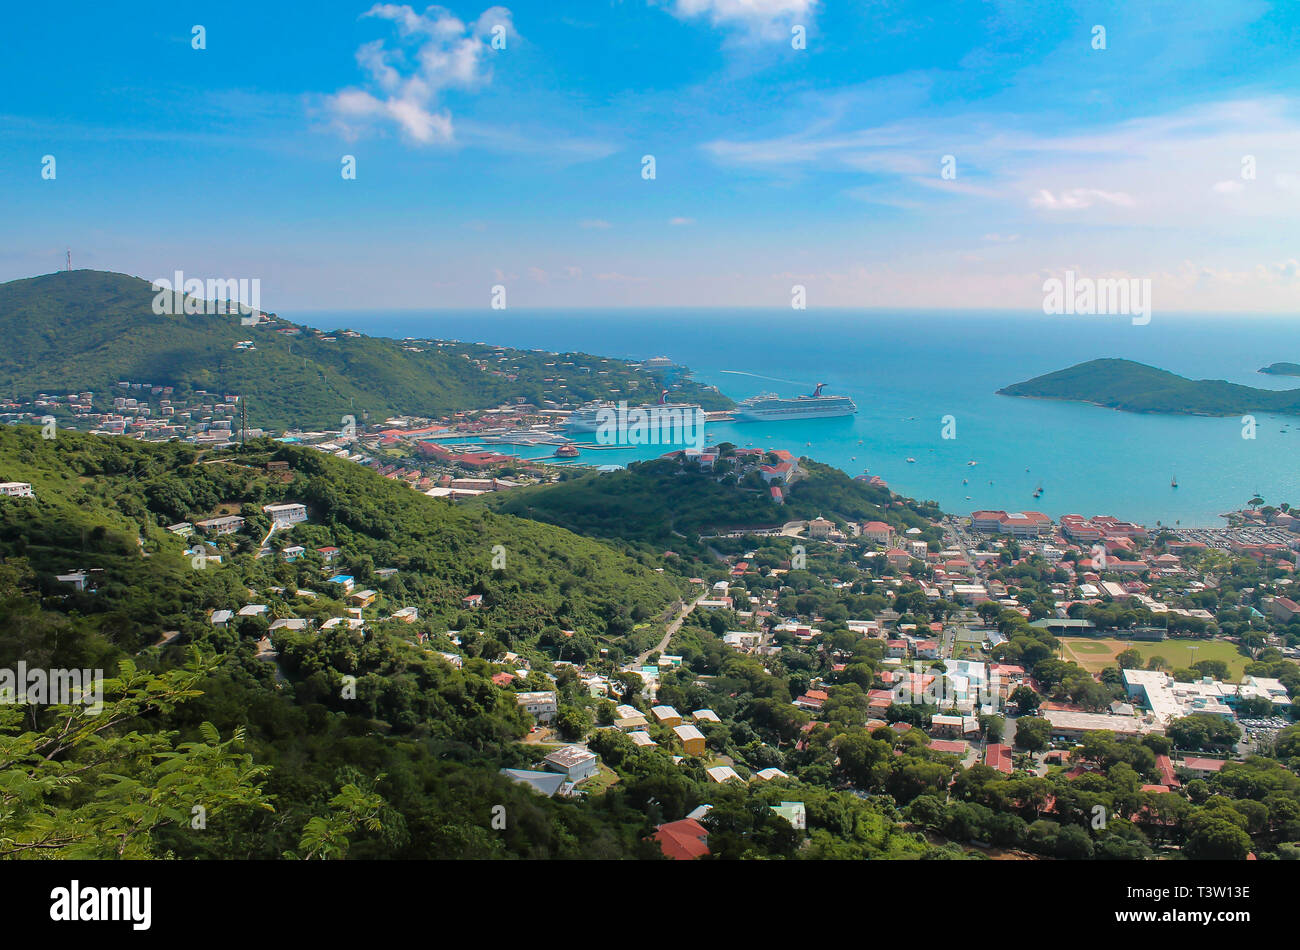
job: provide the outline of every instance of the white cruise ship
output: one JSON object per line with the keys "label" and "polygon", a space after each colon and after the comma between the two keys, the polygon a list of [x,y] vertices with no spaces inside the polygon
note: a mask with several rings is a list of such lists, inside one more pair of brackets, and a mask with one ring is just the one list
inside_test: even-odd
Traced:
{"label": "white cruise ship", "polygon": [[[603,410],[616,409],[616,404],[611,402],[598,402],[585,405],[573,411],[564,423],[568,431],[581,433],[598,431],[600,418],[599,413]],[[702,418],[703,411],[700,405],[672,403],[666,401],[668,390],[662,390],[658,404],[643,404],[627,408],[664,411],[669,410],[681,410],[682,419],[693,420],[698,412]]]}
{"label": "white cruise ship", "polygon": [[849,397],[822,395],[825,383],[818,383],[812,395],[801,395],[794,398],[786,398],[773,394],[764,394],[752,397],[739,403],[735,413],[735,421],[774,421],[832,417],[857,413],[857,407]]}

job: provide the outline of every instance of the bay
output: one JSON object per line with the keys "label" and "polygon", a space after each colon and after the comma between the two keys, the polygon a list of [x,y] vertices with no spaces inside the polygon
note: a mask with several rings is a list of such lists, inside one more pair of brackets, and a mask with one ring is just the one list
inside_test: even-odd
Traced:
{"label": "bay", "polygon": [[[877,474],[901,495],[938,501],[944,510],[960,514],[983,508],[1042,511],[1055,518],[1066,513],[1109,514],[1146,523],[1209,527],[1222,524],[1219,514],[1242,507],[1256,491],[1269,503],[1300,502],[1300,418],[1257,415],[1256,439],[1243,439],[1242,419],[1124,413],[1088,405],[998,396],[998,388],[1089,359],[1121,356],[1193,378],[1217,378],[1261,388],[1294,389],[1300,380],[1259,374],[1257,369],[1275,361],[1300,361],[1300,319],[1282,316],[1161,315],[1158,309],[1149,324],[1135,327],[1126,316],[1069,316],[979,311],[672,309],[485,311],[298,312],[281,315],[322,329],[350,328],[373,335],[429,337],[637,359],[666,355],[736,400],[767,391],[791,397],[826,382],[828,392],[848,394],[858,404],[857,416],[776,423],[711,424],[712,441],[787,450],[835,465],[850,474]],[[661,454],[661,446],[584,453],[582,462],[620,464]],[[956,439],[942,439],[945,416],[955,419]]]}

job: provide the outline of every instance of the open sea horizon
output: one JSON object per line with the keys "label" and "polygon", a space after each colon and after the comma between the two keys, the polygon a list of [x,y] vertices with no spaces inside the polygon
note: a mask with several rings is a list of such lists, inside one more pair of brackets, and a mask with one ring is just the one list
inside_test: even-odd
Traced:
{"label": "open sea horizon", "polygon": [[[1259,368],[1278,361],[1300,362],[1300,320],[1287,316],[1153,315],[1148,325],[1134,326],[1128,316],[1068,316],[982,311],[806,310],[642,308],[602,310],[281,311],[284,319],[327,330],[349,328],[375,336],[437,338],[632,359],[667,356],[736,401],[764,391],[792,397],[825,382],[828,393],[849,395],[859,407],[856,416],[802,421],[710,424],[711,441],[786,450],[837,466],[851,475],[878,474],[900,495],[938,502],[946,512],[963,515],[979,509],[1038,510],[1052,516],[1110,514],[1155,526],[1216,527],[1225,512],[1241,508],[1257,491],[1269,504],[1300,503],[1300,418],[1256,413],[1256,439],[1245,439],[1240,415],[1220,418],[1128,413],[1083,404],[999,396],[1002,387],[1095,358],[1127,358],[1192,378],[1221,379],[1263,389],[1300,389],[1300,379],[1259,374]],[[662,454],[662,445],[583,453],[583,462],[617,465]],[[955,417],[956,439],[942,438],[944,416]]]}

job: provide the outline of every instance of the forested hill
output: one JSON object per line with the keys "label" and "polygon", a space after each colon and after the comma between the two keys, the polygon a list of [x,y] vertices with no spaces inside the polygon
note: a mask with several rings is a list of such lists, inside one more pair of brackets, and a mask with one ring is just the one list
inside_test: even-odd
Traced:
{"label": "forested hill", "polygon": [[939,540],[929,520],[942,514],[935,505],[902,499],[884,488],[851,478],[838,469],[807,459],[799,459],[801,477],[783,490],[784,504],[774,504],[769,487],[756,470],[730,453],[735,448],[724,443],[721,460],[711,469],[703,469],[694,461],[675,457],[634,463],[625,470],[587,475],[557,483],[480,497],[498,510],[554,524],[591,537],[606,539],[648,551],[654,549],[699,550],[698,537],[743,528],[775,527],[790,521],[823,517],[841,524],[881,519],[901,531],[915,527]]}
{"label": "forested hill", "polygon": [[[34,499],[7,499],[0,507],[0,556],[25,558],[43,592],[91,617],[106,643],[129,652],[153,642],[162,630],[179,630],[185,640],[208,640],[211,610],[242,608],[251,589],[280,616],[315,616],[343,592],[324,580],[320,547],[338,547],[337,570],[378,591],[381,605],[393,610],[413,605],[422,617],[411,633],[469,626],[517,651],[534,647],[542,630],[559,628],[578,631],[577,651],[620,645],[636,626],[658,616],[680,593],[672,582],[603,545],[550,526],[434,500],[354,464],[314,451],[260,439],[241,451],[202,453],[181,443],[153,444],[60,431],[56,440],[43,440],[37,427],[0,427],[0,480],[31,482]],[[196,570],[182,551],[193,543],[167,531],[165,526],[227,514],[240,514],[248,520],[242,531],[217,539],[207,552],[222,558]],[[255,554],[271,523],[261,506],[285,501],[305,503],[310,519],[267,547],[302,546],[307,552],[296,562]],[[88,570],[97,592],[77,595],[54,575]],[[461,602],[472,594],[483,594],[483,606],[470,617]],[[267,472],[271,461],[288,462],[288,472]],[[298,587],[318,592],[314,601],[294,596]]]}
{"label": "forested hill", "polygon": [[[36,427],[0,427],[0,479],[31,482],[35,498],[0,497],[0,667],[105,669],[104,707],[93,721],[78,706],[0,705],[0,743],[6,752],[0,803],[5,818],[0,857],[155,858],[661,858],[654,827],[708,803],[718,825],[708,841],[714,857],[919,857],[930,849],[921,836],[904,831],[891,800],[812,783],[716,784],[703,771],[709,759],[638,748],[618,730],[598,729],[589,741],[603,762],[582,798],[546,798],[500,774],[502,768],[533,769],[555,744],[530,741],[531,718],[515,694],[547,689],[558,694],[557,728],[574,740],[615,707],[610,699],[594,701],[569,660],[607,671],[612,699],[643,704],[641,677],[616,670],[630,653],[649,649],[664,633],[661,611],[684,592],[670,575],[648,570],[596,541],[492,512],[456,508],[332,457],[263,440],[239,451],[200,453],[183,443],[148,444],[61,431],[47,442]],[[685,708],[717,707],[741,720],[714,739],[735,756],[742,745],[766,764],[785,764],[768,744],[791,744],[804,720],[783,677],[716,645],[706,693],[690,671],[667,690]],[[218,514],[240,514],[247,522],[233,534],[183,541],[167,528]],[[267,526],[263,503],[305,502],[309,519],[261,546]],[[335,570],[378,593],[361,630],[348,629],[349,598]],[[768,807],[793,797],[807,806],[808,842]],[[898,759],[910,770],[936,767],[916,742]],[[482,608],[461,608],[468,592],[483,594]],[[409,624],[395,613],[416,606],[420,617]],[[281,622],[308,621],[301,632]]]}
{"label": "forested hill", "polygon": [[[0,327],[6,343],[0,350],[0,395],[11,396],[89,391],[108,399],[119,380],[174,387],[183,395],[197,390],[248,397],[250,425],[269,428],[338,426],[344,414],[379,420],[399,412],[434,417],[457,410],[491,407],[520,396],[539,406],[543,400],[576,401],[608,397],[653,399],[663,378],[620,361],[581,354],[552,354],[476,344],[397,341],[338,331],[320,332],[275,318],[250,326],[233,314],[154,314],[155,291],[149,281],[117,273],[77,270],[0,284]],[[732,405],[716,391],[685,380],[674,381],[674,397],[688,397],[712,409]],[[235,348],[242,341],[251,341],[254,348]]]}
{"label": "forested hill", "polygon": [[[318,857],[626,857],[641,850],[645,819],[631,810],[607,815],[539,797],[498,775],[500,767],[530,767],[538,751],[520,744],[531,723],[513,692],[557,687],[544,673],[575,679],[550,658],[580,659],[606,646],[615,657],[644,648],[662,635],[661,612],[680,596],[674,583],[602,545],[551,527],[482,511],[463,511],[331,457],[262,440],[242,452],[200,454],[180,443],[158,445],[61,431],[47,442],[36,427],[0,427],[0,479],[31,482],[35,498],[0,497],[0,668],[103,669],[110,678],[124,659],[136,666],[105,686],[103,715],[69,740],[56,707],[0,705],[0,743],[6,744],[5,825],[0,856],[241,858]],[[227,512],[246,516],[244,529],[208,542],[183,540],[165,527]],[[349,615],[345,587],[328,579],[337,569],[377,592],[362,633],[327,621]],[[256,556],[268,525],[262,504],[304,501],[310,520],[272,538],[263,557]],[[491,677],[512,675],[530,657],[533,671],[508,687]],[[192,804],[207,808],[205,831],[189,830]],[[59,795],[20,791],[39,780],[60,786]],[[509,827],[492,832],[493,807],[508,809]],[[277,629],[268,627],[292,617],[309,622],[306,630]],[[391,617],[403,607],[419,608],[414,623]],[[470,591],[484,595],[479,610],[461,607]],[[85,591],[56,576],[85,573]],[[460,654],[464,668],[449,665],[438,652]],[[317,547],[341,549],[328,566]],[[240,615],[246,605],[265,605],[266,612]],[[507,649],[526,658],[502,666]],[[213,610],[237,611],[221,624]],[[307,549],[291,561],[289,547]]]}
{"label": "forested hill", "polygon": [[1258,372],[1262,374],[1289,376],[1300,376],[1300,364],[1292,362],[1276,362],[1262,368]]}
{"label": "forested hill", "polygon": [[1136,412],[1222,416],[1253,412],[1300,414],[1300,389],[1277,391],[1259,389],[1219,380],[1192,380],[1161,369],[1124,359],[1096,359],[999,389],[1001,395],[1084,402],[1104,407]]}

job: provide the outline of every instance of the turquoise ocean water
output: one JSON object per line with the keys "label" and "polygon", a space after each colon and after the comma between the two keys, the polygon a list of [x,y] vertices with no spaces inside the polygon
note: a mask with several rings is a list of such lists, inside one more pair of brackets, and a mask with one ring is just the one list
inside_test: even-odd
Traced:
{"label": "turquoise ocean water", "polygon": [[[1271,503],[1300,503],[1300,418],[1257,415],[1256,439],[1243,440],[1241,419],[1130,414],[1083,405],[996,396],[998,388],[1096,357],[1125,357],[1195,378],[1217,378],[1262,388],[1300,388],[1300,379],[1262,375],[1257,369],[1275,361],[1300,362],[1300,317],[1154,316],[1147,326],[1133,326],[1128,318],[973,312],[804,311],[639,309],[607,311],[284,312],[283,317],[325,329],[351,328],[374,335],[431,337],[630,358],[668,356],[736,400],[764,391],[793,396],[825,381],[829,392],[849,394],[859,407],[857,416],[796,422],[710,425],[711,441],[785,449],[836,465],[854,476],[868,470],[905,496],[938,501],[946,511],[964,514],[979,508],[1034,509],[1051,515],[1107,513],[1144,522],[1204,526],[1223,524],[1218,514],[1243,506],[1255,491]],[[582,461],[616,464],[660,454],[659,447],[584,453]],[[942,418],[956,419],[956,440],[942,439]],[[1045,492],[1037,501],[1031,495],[1040,482]]]}

